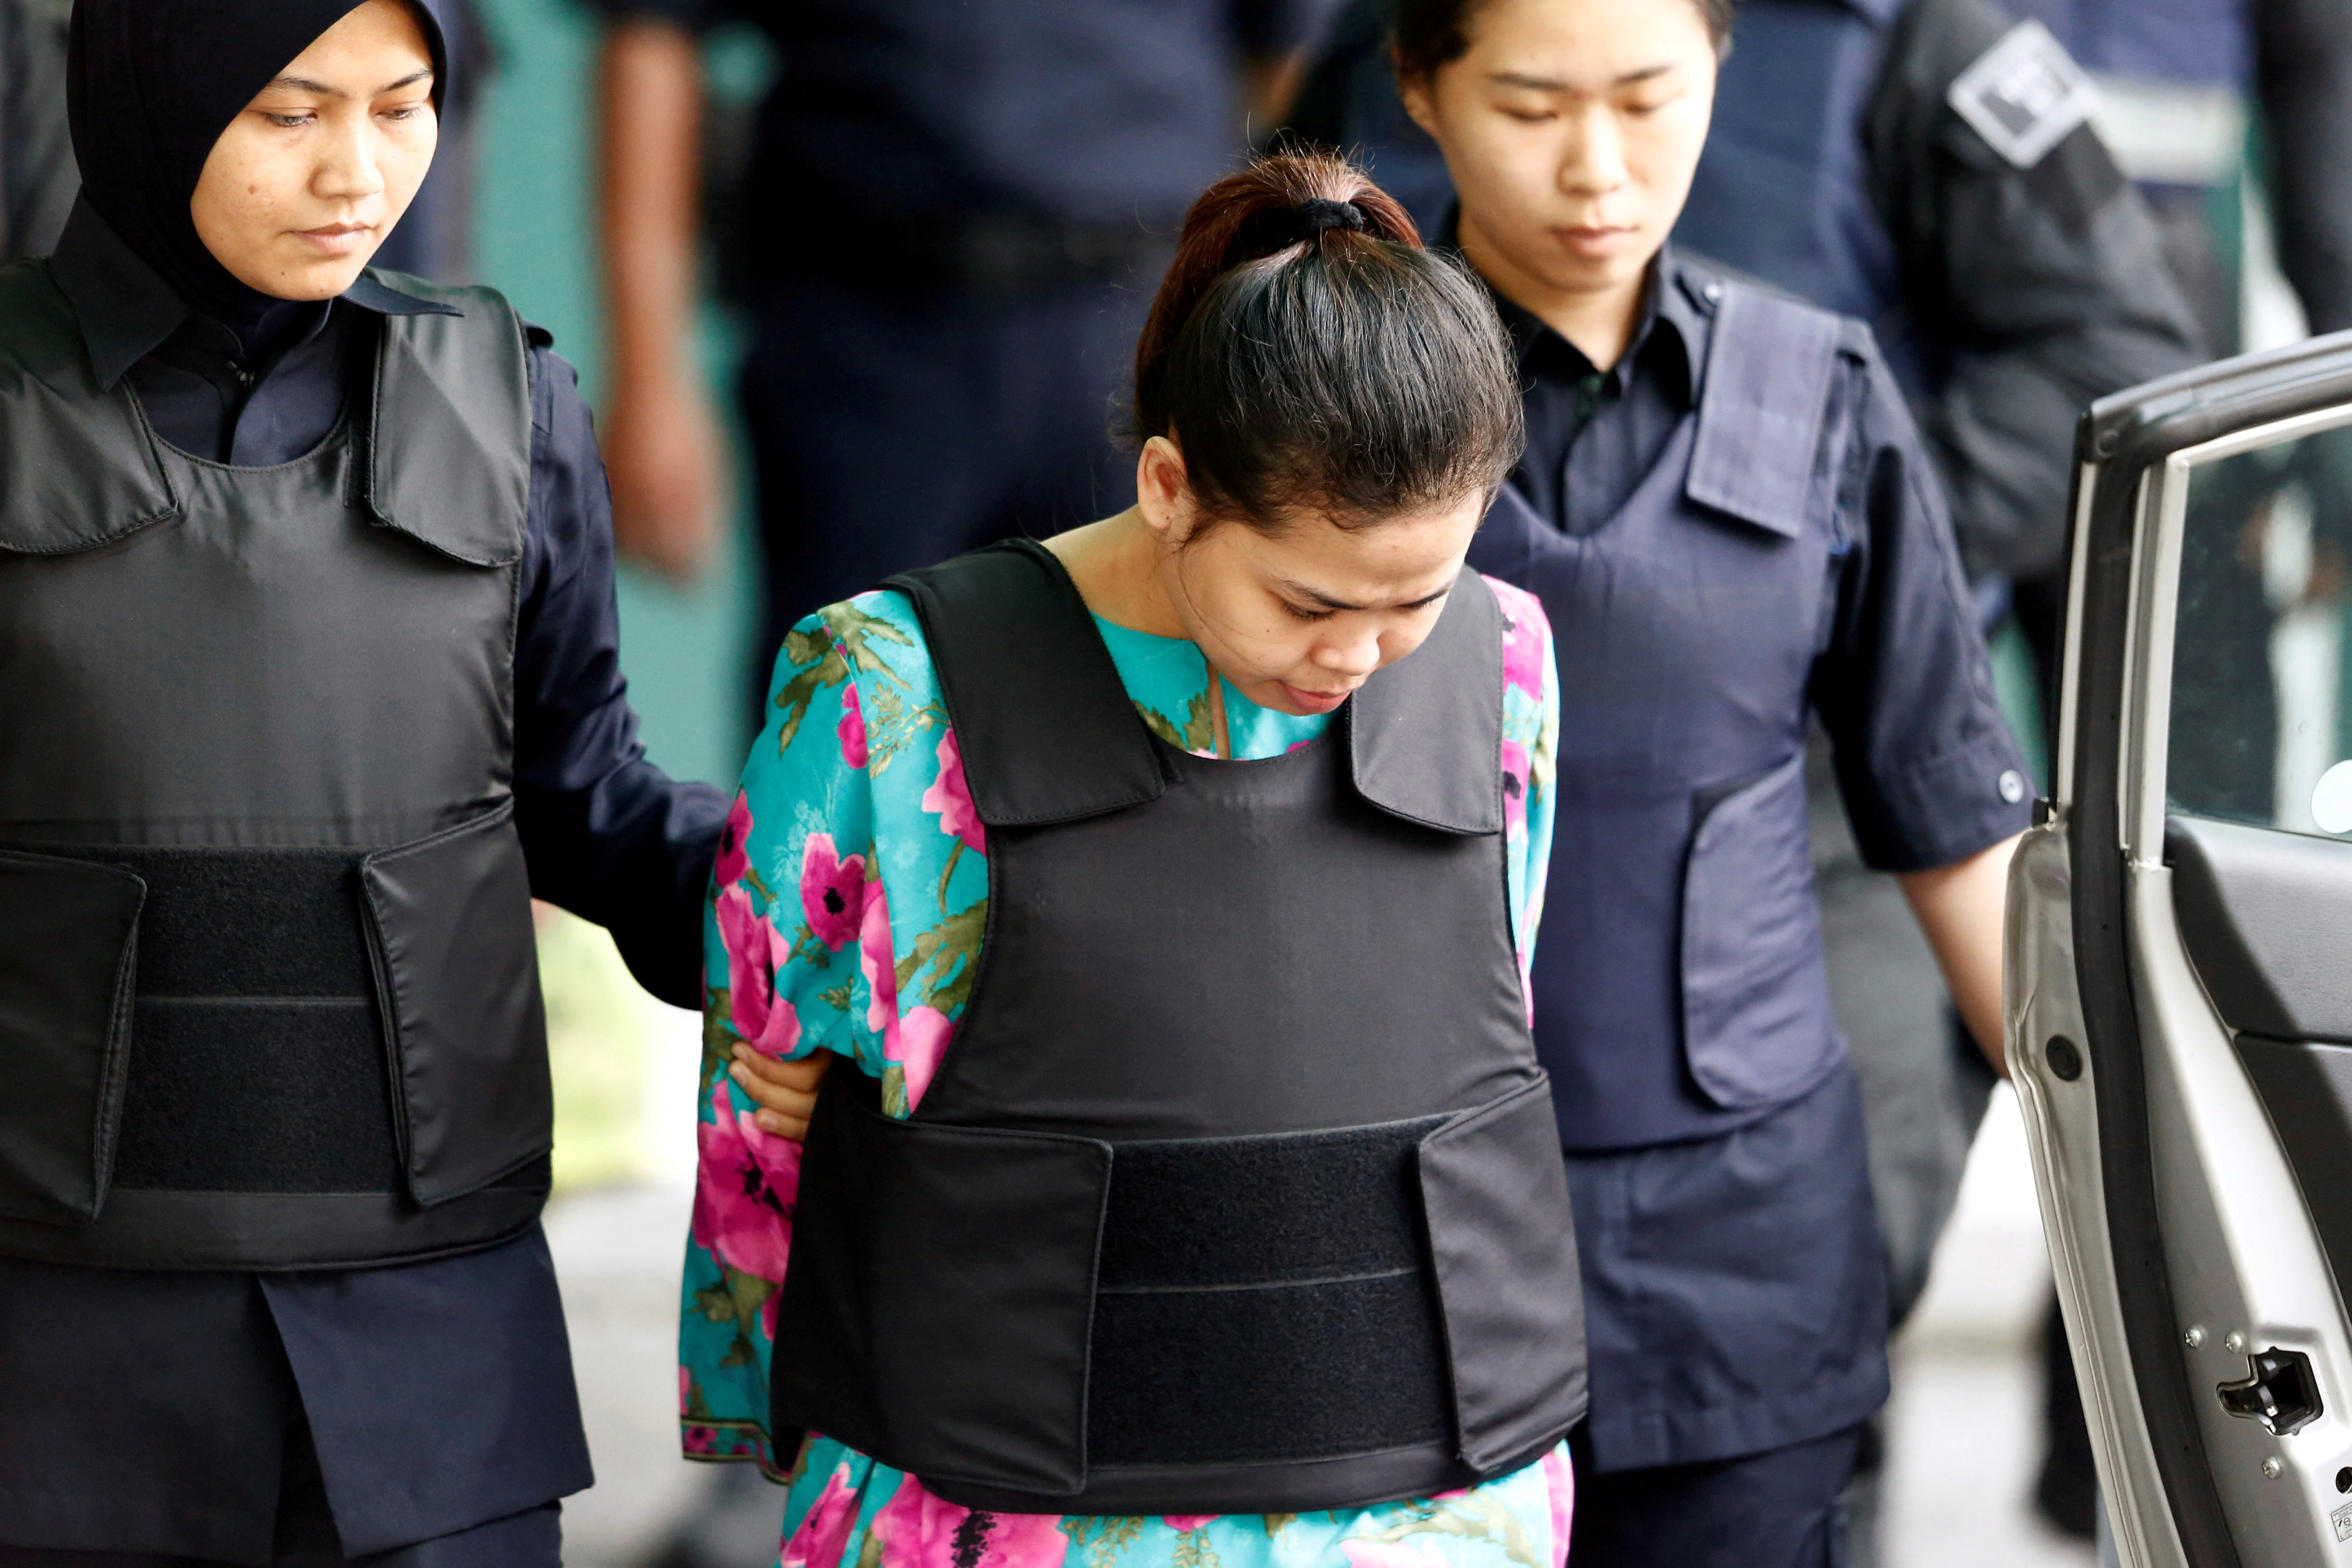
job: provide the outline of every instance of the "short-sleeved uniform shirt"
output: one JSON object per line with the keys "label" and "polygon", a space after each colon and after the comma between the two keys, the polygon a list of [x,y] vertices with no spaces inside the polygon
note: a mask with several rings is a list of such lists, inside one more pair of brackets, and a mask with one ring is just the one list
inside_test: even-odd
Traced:
{"label": "short-sleeved uniform shirt", "polygon": [[[788,1259],[802,1146],[764,1132],[724,1070],[738,1040],[782,1057],[830,1049],[879,1082],[884,1111],[904,1116],[919,1102],[968,1003],[991,891],[985,842],[919,624],[905,598],[885,591],[830,607],[794,628],[776,664],[767,727],[755,742],[718,867],[709,936],[700,1176],[686,1267],[680,1375],[685,1448],[692,1455],[758,1460],[791,1483],[782,1501],[784,1568],[943,1568],[950,1563],[1018,1568],[1257,1568],[1346,1561],[1353,1568],[1554,1568],[1565,1558],[1572,1483],[1565,1445],[1523,1469],[1447,1496],[1302,1516],[1064,1517],[971,1512],[930,1494],[919,1480],[821,1436],[783,1455],[771,1453],[765,1427],[778,1288]],[[1530,596],[1498,583],[1506,624],[1503,765],[1507,774],[1507,891],[1523,967],[1541,916],[1557,701],[1548,627]],[[1144,722],[1172,746],[1213,756],[1209,668],[1196,645],[1096,621],[1123,685]],[[1229,757],[1242,760],[1282,755],[1321,734],[1331,716],[1292,716],[1259,707],[1224,684]]]}
{"label": "short-sleeved uniform shirt", "polygon": [[[1801,1059],[1781,1092],[1728,1099],[1694,1075],[1687,967],[1706,939],[1783,942],[1790,963],[1820,963],[1803,849],[1758,857],[1759,882],[1727,892],[1684,881],[1709,812],[1800,760],[1809,722],[1827,730],[1855,840],[1874,869],[1906,871],[1951,864],[2022,831],[2031,811],[2022,762],[1998,706],[1938,491],[1897,387],[1859,322],[1838,325],[1832,366],[1817,387],[1792,377],[1790,395],[1827,399],[1801,518],[1774,530],[1685,501],[1685,481],[1725,312],[1725,282],[1668,253],[1656,262],[1633,345],[1607,371],[1510,300],[1496,300],[1520,357],[1529,444],[1511,483],[1518,532],[1490,518],[1473,563],[1538,592],[1558,633],[1564,697],[1551,894],[1533,972],[1537,1042],[1555,1082],[1577,1210],[1592,1356],[1591,1458],[1605,1470],[1729,1458],[1820,1437],[1861,1420],[1885,1398],[1885,1291],[1855,1085],[1825,994],[1774,1023],[1775,1038]],[[1747,933],[1749,900],[1787,911],[1779,934]],[[1796,593],[1789,559],[1819,560],[1828,580]],[[1738,951],[1707,960],[1738,971]]]}

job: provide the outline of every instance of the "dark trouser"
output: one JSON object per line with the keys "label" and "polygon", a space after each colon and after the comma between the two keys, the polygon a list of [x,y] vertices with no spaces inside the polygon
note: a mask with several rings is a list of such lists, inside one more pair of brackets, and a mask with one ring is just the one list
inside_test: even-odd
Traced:
{"label": "dark trouser", "polygon": [[762,309],[740,385],[756,464],[769,608],[755,674],[762,702],[768,664],[791,625],[811,612],[873,587],[885,578],[1020,532],[1038,538],[1122,510],[1133,501],[1132,460],[1121,454],[1109,431],[1131,374],[1134,342],[1159,277],[1139,276],[1123,284],[1097,283],[1016,297],[946,293],[884,295],[812,277],[779,284]]}
{"label": "dark trouser", "polygon": [[1859,1427],[1828,1437],[1731,1459],[1606,1473],[1591,1471],[1584,1446],[1570,1438],[1576,1470],[1576,1498],[1569,1561],[1576,1568],[1842,1568],[1845,1559],[1845,1523],[1841,1494],[1855,1462]]}
{"label": "dark trouser", "polygon": [[[359,1557],[346,1557],[331,1511],[319,1460],[307,1427],[299,1424],[288,1434],[269,1568],[562,1568],[561,1504],[552,1502],[433,1540]],[[228,1568],[218,1561],[177,1555],[15,1548],[0,1544],[0,1568]]]}

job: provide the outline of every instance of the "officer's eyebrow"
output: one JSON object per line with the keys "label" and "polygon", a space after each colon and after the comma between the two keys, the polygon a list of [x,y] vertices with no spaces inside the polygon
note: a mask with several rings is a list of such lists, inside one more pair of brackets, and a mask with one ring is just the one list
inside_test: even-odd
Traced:
{"label": "officer's eyebrow", "polygon": [[[338,87],[310,79],[289,75],[276,78],[270,85],[274,89],[286,89],[341,99],[351,96]],[[433,78],[435,72],[429,67],[414,72],[376,90],[372,96],[380,96]]]}
{"label": "officer's eyebrow", "polygon": [[1335,611],[1364,611],[1386,608],[1405,611],[1419,610],[1442,600],[1451,589],[1451,582],[1428,595],[1410,602],[1388,606],[1360,604],[1338,598],[1310,586],[1289,580],[1282,580],[1279,585],[1293,597],[1308,601],[1320,608]]}
{"label": "officer's eyebrow", "polygon": [[[1496,85],[1549,92],[1572,92],[1582,90],[1567,81],[1511,71],[1490,73],[1489,81]],[[1622,74],[1609,84],[1613,89],[1633,85],[1668,74],[1677,68],[1673,62],[1663,62]]]}

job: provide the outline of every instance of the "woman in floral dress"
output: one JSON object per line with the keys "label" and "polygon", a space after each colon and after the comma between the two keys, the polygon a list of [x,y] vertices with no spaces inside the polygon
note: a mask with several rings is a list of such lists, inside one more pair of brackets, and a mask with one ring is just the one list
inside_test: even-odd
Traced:
{"label": "woman in floral dress", "polygon": [[[1316,1514],[1068,1516],[969,1511],[935,1495],[914,1477],[814,1433],[777,1452],[766,1427],[778,1314],[800,1182],[810,1057],[877,1079],[882,1113],[902,1118],[921,1104],[971,1000],[992,885],[989,847],[921,622],[904,593],[881,590],[821,611],[793,630],[777,660],[767,726],[752,750],[716,870],[709,936],[698,1186],[685,1272],[680,1381],[685,1449],[696,1458],[755,1461],[785,1487],[782,1563],[822,1568],[1222,1568],[1344,1563],[1357,1568],[1557,1568],[1565,1559],[1572,1480],[1564,1441],[1518,1469],[1436,1495]],[[1423,362],[1340,367],[1362,383],[1299,430],[1246,405],[1219,429],[1191,417],[1187,449],[1175,445],[1164,367],[1189,319],[1228,273],[1247,269],[1275,311],[1321,285],[1298,274],[1328,259],[1409,250],[1412,277],[1437,277],[1402,211],[1344,162],[1285,156],[1219,184],[1197,204],[1139,356],[1139,507],[1046,543],[1085,602],[1127,697],[1151,733],[1182,753],[1234,760],[1282,758],[1317,741],[1355,687],[1422,643],[1453,590],[1474,528],[1518,448],[1517,402],[1499,331],[1475,287],[1449,271],[1432,287],[1459,312],[1422,333]],[[1523,975],[1540,914],[1551,827],[1557,711],[1549,628],[1532,596],[1486,579],[1501,612],[1503,850],[1512,936]],[[1422,383],[1383,404],[1381,376]]]}

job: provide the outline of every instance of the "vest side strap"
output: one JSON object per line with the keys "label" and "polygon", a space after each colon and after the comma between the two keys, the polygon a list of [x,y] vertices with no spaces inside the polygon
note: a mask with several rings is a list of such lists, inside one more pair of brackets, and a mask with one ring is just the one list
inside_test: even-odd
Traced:
{"label": "vest side strap", "polygon": [[1139,717],[1082,599],[1057,559],[1034,540],[1010,539],[934,566],[894,577],[880,586],[906,595],[914,605],[937,671],[977,813],[990,829],[1073,821],[1157,800],[1168,782],[1154,740]]}

